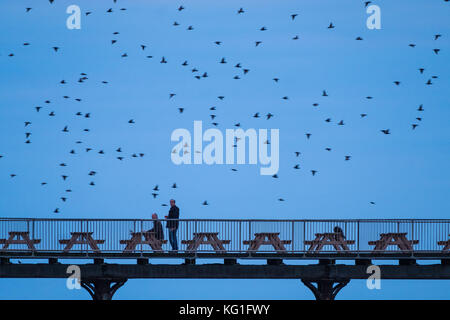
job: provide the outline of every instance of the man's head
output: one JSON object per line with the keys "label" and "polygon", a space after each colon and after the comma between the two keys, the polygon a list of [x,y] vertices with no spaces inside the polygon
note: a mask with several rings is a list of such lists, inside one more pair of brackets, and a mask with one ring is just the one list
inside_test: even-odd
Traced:
{"label": "man's head", "polygon": [[152,219],[157,220],[158,219],[158,215],[155,213],[152,214]]}
{"label": "man's head", "polygon": [[171,207],[175,206],[175,200],[173,199],[170,200],[170,205]]}

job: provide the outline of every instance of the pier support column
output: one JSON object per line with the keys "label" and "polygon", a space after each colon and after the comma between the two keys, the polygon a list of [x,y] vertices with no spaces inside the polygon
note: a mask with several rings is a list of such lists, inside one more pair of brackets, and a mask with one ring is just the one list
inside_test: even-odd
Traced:
{"label": "pier support column", "polygon": [[[349,283],[350,279],[339,280],[327,279],[314,280],[308,279],[301,279],[302,283],[310,289],[313,293],[317,301],[318,300],[334,300],[338,292]],[[312,284],[314,283],[318,284],[315,286]]]}
{"label": "pier support column", "polygon": [[80,286],[86,289],[91,296],[93,300],[112,300],[113,296],[118,289],[124,285],[127,279],[92,279],[88,280],[81,280]]}

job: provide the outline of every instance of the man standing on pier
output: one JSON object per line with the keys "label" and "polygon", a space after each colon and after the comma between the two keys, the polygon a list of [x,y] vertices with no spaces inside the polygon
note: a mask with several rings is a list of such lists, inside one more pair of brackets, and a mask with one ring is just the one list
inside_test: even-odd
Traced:
{"label": "man standing on pier", "polygon": [[179,224],[179,221],[176,219],[179,219],[179,209],[175,204],[175,200],[171,198],[170,203],[171,208],[170,208],[168,216],[165,216],[166,219],[174,219],[172,220],[167,221],[166,226],[168,228],[169,234],[169,241],[171,245],[173,251],[177,252],[178,250],[177,235],[176,235]]}

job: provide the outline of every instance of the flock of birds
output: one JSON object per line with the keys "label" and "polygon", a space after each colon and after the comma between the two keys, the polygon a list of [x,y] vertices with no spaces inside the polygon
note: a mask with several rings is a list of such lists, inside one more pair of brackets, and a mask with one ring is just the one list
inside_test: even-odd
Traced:
{"label": "flock of birds", "polygon": [[[96,153],[101,156],[112,153],[118,161],[124,161],[127,157],[136,158],[143,158],[146,154],[140,150],[125,156],[121,146],[114,150],[95,150],[89,146],[81,149],[74,148],[69,151],[69,155],[75,155],[79,152]],[[210,77],[207,70],[201,70],[194,66],[190,66],[189,60],[179,61],[180,66],[188,69],[195,79],[200,80]],[[34,112],[56,118],[56,112],[52,110],[52,102],[50,98],[41,105],[34,107]],[[33,131],[33,122],[25,119],[24,124],[25,144],[32,143]],[[250,68],[238,63],[233,66],[239,73],[232,78],[238,80],[251,72]],[[423,118],[424,106],[420,104],[417,108],[417,116],[411,126],[411,130],[416,130]],[[440,33],[433,35],[436,47],[430,49],[437,57],[441,50],[438,46],[439,40],[443,37]],[[218,126],[216,108],[211,106],[209,115],[212,126]],[[265,114],[257,112],[252,115],[253,118],[263,118],[270,120],[276,116],[269,112]],[[89,75],[81,71],[76,81],[81,84],[89,82]],[[433,75],[424,81],[424,85],[431,86],[440,77]],[[159,185],[155,185],[150,193],[154,200],[158,197],[160,190]],[[120,32],[114,31],[110,41],[110,46],[116,45]],[[60,197],[60,201],[67,202],[72,189],[70,187],[65,190],[64,195]],[[55,54],[64,54],[64,49],[59,46],[48,48]],[[112,14],[117,10],[126,12],[126,8],[110,8],[105,10],[103,14]],[[91,187],[95,186],[94,178],[97,174],[97,170],[91,170],[88,174],[93,180],[89,183]],[[71,134],[71,128],[69,124],[64,124],[60,131],[66,134]],[[87,119],[91,117],[91,113],[77,112],[74,116]],[[386,135],[392,134],[391,128],[379,128],[379,134]],[[175,63],[162,56],[157,61],[162,64]],[[298,19],[298,13],[293,13],[286,18],[294,22]],[[173,9],[181,13],[187,9],[183,4]],[[226,57],[219,57],[218,64],[229,64]],[[417,73],[421,75],[426,72],[425,67],[417,66]],[[245,15],[247,11],[243,8],[237,8],[236,14]],[[219,47],[223,45],[223,41],[217,39],[212,45]],[[253,46],[258,47],[264,44],[262,40],[256,40]],[[328,26],[323,28],[333,29],[338,27],[331,21]],[[83,102],[81,98],[71,98],[65,94],[64,99],[73,99],[78,102]],[[293,150],[293,155],[297,158],[301,156],[301,151]],[[33,12],[33,7],[28,7],[24,10],[27,15]],[[71,81],[61,78],[60,85],[66,85]],[[402,82],[395,79],[391,82],[395,86],[400,86]],[[57,166],[64,168],[68,166],[65,161],[61,161]],[[309,169],[313,177],[320,172],[316,169]],[[168,99],[173,99],[177,94],[171,91],[168,95]],[[276,85],[281,79],[274,76],[271,80]],[[69,174],[63,174],[60,178],[64,181],[69,179]],[[344,120],[336,121],[337,126],[345,126]],[[258,31],[265,32],[269,28],[265,26],[261,26]],[[141,50],[145,52],[147,44],[139,44]],[[327,90],[323,90],[321,97],[329,97]],[[312,132],[305,132],[306,139],[311,139]],[[293,166],[293,170],[299,170],[301,164],[297,163]],[[352,155],[345,155],[344,161],[352,160]],[[129,55],[125,52],[121,54],[121,59],[126,59]],[[360,113],[360,119],[368,117],[368,113]],[[14,59],[16,53],[10,52],[7,57]],[[179,114],[183,114],[186,108],[178,107]],[[127,119],[129,125],[135,124],[135,119]],[[173,21],[172,27],[180,27],[180,23]],[[195,30],[193,25],[189,25],[186,29],[190,31]],[[59,205],[52,212],[59,213],[61,209]],[[334,122],[330,117],[323,120],[328,123]],[[363,37],[357,36],[354,41],[363,41]],[[417,45],[409,42],[408,46],[414,49]],[[29,42],[23,42],[23,47],[31,46]],[[289,100],[289,96],[281,96],[281,100]],[[367,7],[372,1],[366,1],[362,4]],[[234,127],[241,127],[241,122],[234,123]],[[93,11],[86,11],[85,16],[92,15]],[[15,178],[17,174],[12,171],[10,178]],[[331,152],[333,148],[325,147],[326,152]],[[0,153],[0,160],[8,155]],[[102,85],[108,85],[109,81],[103,80]],[[177,184],[173,182],[172,189],[178,188]],[[210,204],[206,200],[201,204],[206,206]],[[76,144],[81,145],[84,141],[77,140]],[[217,99],[223,100],[226,96],[218,96]],[[42,186],[47,185],[47,181],[41,181]],[[299,36],[294,36],[292,40],[299,40]],[[313,103],[312,107],[318,107],[319,103]],[[85,128],[83,132],[90,132],[90,128]],[[278,198],[277,201],[285,201],[285,198]],[[151,55],[145,56],[149,59],[155,58]],[[276,179],[279,175],[275,174],[271,177]],[[364,99],[374,99],[371,95]],[[51,6],[55,0],[49,0]],[[374,205],[376,203],[370,200],[370,204]],[[238,171],[235,167],[231,171]],[[161,206],[168,206],[164,202]],[[113,0],[114,4],[118,0]],[[267,145],[271,142],[267,140]]]}

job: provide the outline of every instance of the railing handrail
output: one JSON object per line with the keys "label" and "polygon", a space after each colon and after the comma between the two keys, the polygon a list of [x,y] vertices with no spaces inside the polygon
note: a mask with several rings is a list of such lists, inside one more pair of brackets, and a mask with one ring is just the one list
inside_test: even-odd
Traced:
{"label": "railing handrail", "polygon": [[163,221],[175,220],[182,221],[207,221],[240,222],[398,222],[402,223],[421,222],[439,222],[450,223],[450,219],[429,219],[403,218],[395,219],[397,218],[363,219],[215,219],[211,218],[201,219],[182,218],[176,219],[168,219],[136,218],[28,218],[6,217],[0,217],[0,221],[126,221],[130,222],[137,221],[152,221],[156,220]]}

